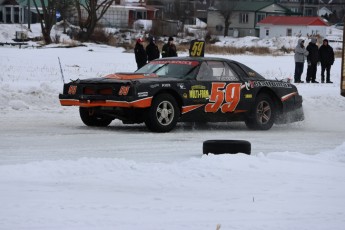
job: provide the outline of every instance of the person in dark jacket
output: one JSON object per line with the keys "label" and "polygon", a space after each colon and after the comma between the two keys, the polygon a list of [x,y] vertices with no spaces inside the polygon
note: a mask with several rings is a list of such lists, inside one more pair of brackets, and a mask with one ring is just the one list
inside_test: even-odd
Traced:
{"label": "person in dark jacket", "polygon": [[165,44],[162,48],[162,57],[177,57],[177,50],[175,44],[173,43],[173,39],[174,38],[170,37],[169,36],[168,43]]}
{"label": "person in dark jacket", "polygon": [[317,39],[315,38],[311,38],[311,40],[306,49],[309,53],[307,57],[307,64],[308,62],[306,81],[308,83],[310,82],[315,83],[319,83],[316,79],[317,65],[319,61],[318,46],[316,45]]}
{"label": "person in dark jacket", "polygon": [[324,83],[325,81],[325,76],[324,74],[326,70],[326,83],[332,83],[334,82],[330,81],[330,74],[331,66],[333,65],[334,61],[334,55],[333,48],[328,44],[328,40],[326,39],[324,39],[322,44],[319,49],[319,57],[321,64],[321,82]]}
{"label": "person in dark jacket", "polygon": [[147,62],[147,55],[143,45],[143,40],[140,38],[138,38],[134,49],[136,64],[137,62],[137,68],[139,69],[144,66]]}
{"label": "person in dark jacket", "polygon": [[160,52],[158,47],[155,43],[155,39],[152,37],[148,40],[150,41],[148,45],[146,46],[146,50],[148,61],[151,61],[160,57]]}

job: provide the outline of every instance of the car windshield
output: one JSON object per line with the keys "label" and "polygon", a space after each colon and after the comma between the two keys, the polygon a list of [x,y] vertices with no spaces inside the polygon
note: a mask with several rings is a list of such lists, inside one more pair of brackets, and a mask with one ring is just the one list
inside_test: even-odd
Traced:
{"label": "car windshield", "polygon": [[183,79],[195,79],[197,70],[199,65],[199,62],[195,61],[184,61],[162,60],[158,60],[156,61],[152,61],[143,67],[136,71],[136,73],[142,73],[146,74],[153,73],[157,74],[160,77],[169,77]]}

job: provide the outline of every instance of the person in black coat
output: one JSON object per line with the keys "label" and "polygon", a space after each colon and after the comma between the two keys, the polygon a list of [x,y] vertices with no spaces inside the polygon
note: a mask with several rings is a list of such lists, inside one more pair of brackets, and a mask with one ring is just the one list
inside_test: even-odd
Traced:
{"label": "person in black coat", "polygon": [[146,52],[142,43],[144,41],[140,38],[138,38],[134,49],[136,64],[137,62],[137,68],[139,69],[144,66],[147,62],[147,56]]}
{"label": "person in black coat", "polygon": [[177,57],[177,50],[175,44],[173,43],[173,39],[174,38],[170,37],[169,36],[168,43],[165,44],[162,48],[162,55],[163,59],[165,57]]}
{"label": "person in black coat", "polygon": [[328,44],[328,40],[326,39],[324,39],[322,44],[319,49],[319,57],[321,64],[321,82],[324,83],[325,79],[324,71],[325,73],[325,70],[327,75],[326,78],[326,83],[332,83],[334,82],[330,81],[330,74],[331,66],[333,65],[334,61],[334,55],[333,48]]}
{"label": "person in black coat", "polygon": [[318,46],[316,45],[317,39],[315,38],[311,38],[311,40],[306,49],[309,53],[307,57],[307,61],[308,65],[307,71],[306,82],[308,83],[310,82],[315,83],[319,83],[316,79],[317,65],[319,61]]}
{"label": "person in black coat", "polygon": [[155,39],[153,37],[148,40],[150,41],[149,43],[146,47],[146,50],[148,61],[151,61],[160,57],[160,52],[158,47],[155,43]]}

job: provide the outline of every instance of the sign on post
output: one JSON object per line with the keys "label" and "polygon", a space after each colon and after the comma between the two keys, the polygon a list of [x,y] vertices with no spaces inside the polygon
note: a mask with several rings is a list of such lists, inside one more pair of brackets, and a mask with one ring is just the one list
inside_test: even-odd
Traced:
{"label": "sign on post", "polygon": [[[342,43],[343,41],[342,48],[342,56],[341,73],[341,79],[340,83],[341,91],[341,95],[345,97],[345,31],[343,28],[343,38]],[[344,21],[345,23],[345,18]]]}
{"label": "sign on post", "polygon": [[192,40],[190,44],[189,55],[192,57],[204,57],[205,45],[205,41],[196,39],[194,40]]}

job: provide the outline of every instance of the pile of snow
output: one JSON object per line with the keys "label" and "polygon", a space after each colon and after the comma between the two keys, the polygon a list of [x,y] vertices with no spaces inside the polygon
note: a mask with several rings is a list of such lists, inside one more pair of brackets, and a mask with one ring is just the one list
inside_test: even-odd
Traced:
{"label": "pile of snow", "polygon": [[[218,46],[247,47],[267,47],[273,50],[290,49],[294,49],[297,43],[298,39],[302,38],[306,40],[306,44],[310,43],[310,38],[304,37],[291,37],[267,38],[261,39],[257,37],[249,36],[240,38],[230,37],[216,36],[216,39],[220,41],[215,43]],[[147,32],[152,28],[152,20],[137,20],[134,24],[135,30],[131,30],[123,32],[115,28],[105,28],[106,32],[113,36],[118,40],[119,44],[125,43],[129,43],[140,37],[145,37]],[[41,29],[40,24],[31,24],[31,30],[28,30],[27,25],[11,24],[0,24],[0,42],[6,42],[11,43],[15,37],[16,31],[27,31],[29,39],[41,36]],[[78,31],[77,27],[67,24],[67,28],[64,29],[63,20],[52,27],[51,35],[54,41],[58,40],[61,43],[67,45],[72,42],[73,35],[73,31]],[[197,26],[185,26],[187,34],[194,34],[194,37],[176,38],[176,42],[182,42],[186,43],[195,38],[202,39],[206,36],[207,31],[205,29],[206,24],[201,21],[200,20]],[[342,50],[343,31],[331,26],[327,28],[327,34],[326,38],[330,41],[330,45],[336,50]],[[29,46],[36,45],[36,42],[29,42]],[[322,41],[318,41],[318,45],[321,45]],[[67,29],[67,34],[63,33]],[[166,41],[163,37],[161,40]]]}

